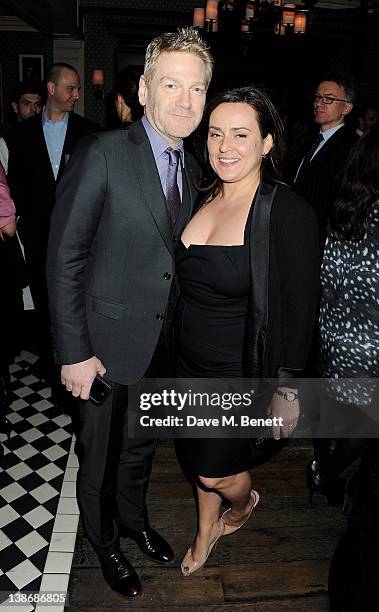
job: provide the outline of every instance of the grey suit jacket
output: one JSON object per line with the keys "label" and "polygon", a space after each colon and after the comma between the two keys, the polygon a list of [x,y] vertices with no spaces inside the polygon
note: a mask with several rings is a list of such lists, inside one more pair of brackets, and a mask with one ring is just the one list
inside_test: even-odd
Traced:
{"label": "grey suit jacket", "polygon": [[[175,242],[169,220],[165,199],[150,144],[142,124],[139,120],[126,130],[95,134],[85,139],[79,144],[66,169],[58,187],[49,240],[47,271],[51,318],[58,363],[68,364],[83,361],[94,355],[101,359],[111,380],[123,384],[130,384],[143,376],[151,360],[161,329],[174,272],[173,257]],[[182,209],[175,231],[178,236],[190,217],[196,193],[194,186],[198,178],[198,169],[194,160],[186,154],[184,175]]]}

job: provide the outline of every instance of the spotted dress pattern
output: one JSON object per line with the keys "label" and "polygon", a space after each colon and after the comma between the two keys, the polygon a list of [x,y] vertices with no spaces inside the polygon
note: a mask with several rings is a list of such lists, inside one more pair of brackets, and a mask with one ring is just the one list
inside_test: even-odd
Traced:
{"label": "spotted dress pattern", "polygon": [[319,326],[320,340],[320,375],[324,378],[334,378],[340,381],[334,385],[334,397],[339,401],[361,405],[369,404],[374,390],[374,381],[362,381],[352,384],[340,379],[353,378],[378,378],[379,373],[379,204],[378,201],[369,214],[367,232],[361,241],[338,241],[328,236],[326,243],[321,271],[321,297]]}

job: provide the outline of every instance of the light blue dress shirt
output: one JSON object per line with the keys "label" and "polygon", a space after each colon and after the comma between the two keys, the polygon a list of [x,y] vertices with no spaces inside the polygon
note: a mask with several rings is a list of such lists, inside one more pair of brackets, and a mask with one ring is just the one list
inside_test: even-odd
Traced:
{"label": "light blue dress shirt", "polygon": [[66,134],[68,122],[68,112],[66,112],[63,120],[53,121],[49,120],[43,112],[42,120],[44,136],[48,151],[51,164],[55,179],[57,179]]}

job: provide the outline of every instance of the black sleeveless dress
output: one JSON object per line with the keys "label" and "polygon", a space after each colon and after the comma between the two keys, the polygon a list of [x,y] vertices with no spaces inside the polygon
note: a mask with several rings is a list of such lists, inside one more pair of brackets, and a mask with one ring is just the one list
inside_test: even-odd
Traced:
{"label": "black sleeveless dress", "polygon": [[[180,378],[226,378],[243,376],[242,360],[250,283],[249,237],[252,211],[251,207],[245,229],[243,245],[235,246],[189,245],[188,250],[181,241],[175,252],[176,270],[179,278],[180,296],[177,313],[176,331],[177,347],[176,375]],[[183,453],[187,462],[197,474],[208,477],[219,477],[240,473],[252,467],[252,456],[248,439],[235,439],[180,439],[178,443],[179,451]]]}

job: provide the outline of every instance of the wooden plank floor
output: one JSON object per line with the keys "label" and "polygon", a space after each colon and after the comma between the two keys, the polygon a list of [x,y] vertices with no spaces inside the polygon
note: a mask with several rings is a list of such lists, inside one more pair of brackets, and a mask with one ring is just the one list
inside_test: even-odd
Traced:
{"label": "wooden plank floor", "polygon": [[150,522],[171,544],[176,554],[176,560],[168,567],[157,565],[145,558],[133,542],[124,539],[121,546],[137,570],[143,583],[144,594],[134,600],[125,601],[112,592],[102,579],[97,557],[79,529],[69,588],[70,612],[103,612],[111,610],[169,610],[173,612],[185,610],[276,612],[328,612],[327,583],[328,569],[333,550],[346,525],[341,508],[329,508],[318,495],[310,507],[305,488],[304,468],[311,455],[310,443],[295,440],[268,461],[254,470],[254,485],[261,495],[261,500],[248,524],[233,536],[222,539],[203,570],[191,577],[184,579],[179,568],[180,562],[193,537],[196,524],[196,516],[191,487],[182,475],[177,463],[173,446],[169,443],[161,443],[155,458],[149,496]]}

